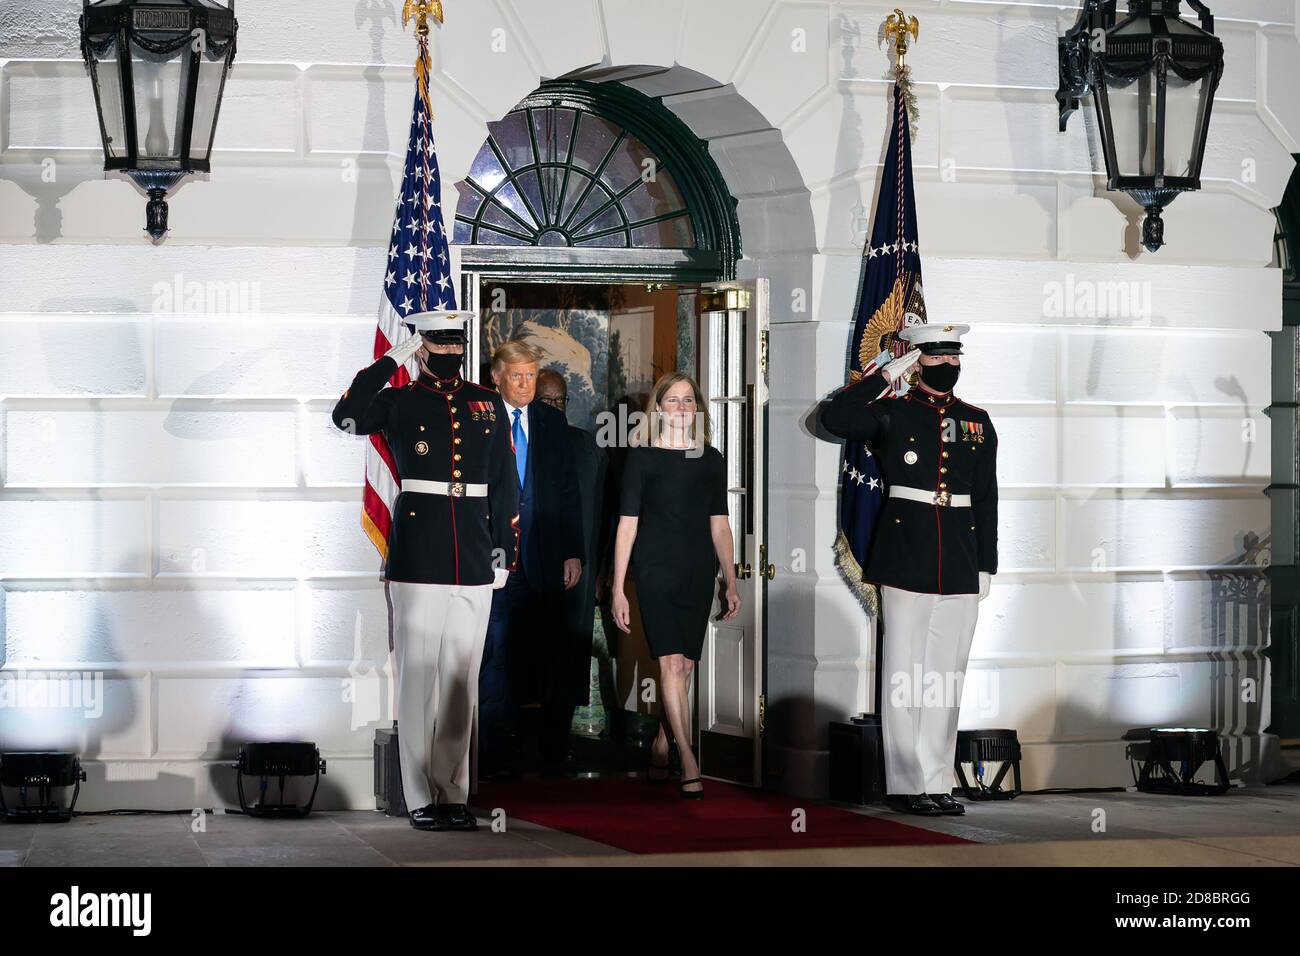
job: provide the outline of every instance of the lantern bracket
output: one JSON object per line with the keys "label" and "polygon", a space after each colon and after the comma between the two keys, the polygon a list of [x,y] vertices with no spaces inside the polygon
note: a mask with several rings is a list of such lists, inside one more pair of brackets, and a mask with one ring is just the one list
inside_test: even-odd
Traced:
{"label": "lantern bracket", "polygon": [[1115,24],[1116,16],[1116,0],[1085,0],[1075,24],[1058,41],[1059,81],[1056,96],[1059,108],[1059,132],[1065,132],[1070,115],[1079,108],[1081,98],[1092,93],[1092,46],[1099,34],[1104,36],[1105,31]]}
{"label": "lantern bracket", "polygon": [[1201,28],[1209,33],[1214,33],[1214,17],[1212,13],[1202,0],[1186,0],[1189,6],[1197,12],[1200,22]]}

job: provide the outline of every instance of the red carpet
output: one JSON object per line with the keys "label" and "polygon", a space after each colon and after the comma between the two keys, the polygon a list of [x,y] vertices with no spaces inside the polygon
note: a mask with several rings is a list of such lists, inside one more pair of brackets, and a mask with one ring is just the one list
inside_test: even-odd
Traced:
{"label": "red carpet", "polygon": [[[706,798],[693,802],[680,798],[675,780],[663,785],[650,785],[642,778],[563,779],[527,779],[482,785],[471,804],[486,811],[500,807],[508,815],[636,853],[709,852],[750,850],[952,844],[971,842],[891,820],[872,817],[779,794],[763,792],[710,780],[705,782]],[[805,809],[806,832],[792,832],[792,810]]]}

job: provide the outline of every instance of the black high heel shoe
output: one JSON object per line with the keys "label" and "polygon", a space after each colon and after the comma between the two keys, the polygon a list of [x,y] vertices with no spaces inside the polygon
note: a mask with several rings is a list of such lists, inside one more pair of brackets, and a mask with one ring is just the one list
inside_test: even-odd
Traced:
{"label": "black high heel shoe", "polygon": [[682,780],[679,789],[682,797],[686,799],[702,799],[704,795],[704,791],[702,788],[697,791],[691,791],[684,789],[688,785],[698,783],[702,784],[702,778],[698,777]]}

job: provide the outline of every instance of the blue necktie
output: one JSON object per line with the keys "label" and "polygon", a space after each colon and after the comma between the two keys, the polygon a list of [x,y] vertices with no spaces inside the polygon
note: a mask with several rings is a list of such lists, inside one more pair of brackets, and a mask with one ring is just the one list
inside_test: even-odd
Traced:
{"label": "blue necktie", "polygon": [[521,422],[521,410],[516,408],[513,412],[513,425],[512,432],[518,474],[521,488],[524,484],[526,468],[528,441]]}

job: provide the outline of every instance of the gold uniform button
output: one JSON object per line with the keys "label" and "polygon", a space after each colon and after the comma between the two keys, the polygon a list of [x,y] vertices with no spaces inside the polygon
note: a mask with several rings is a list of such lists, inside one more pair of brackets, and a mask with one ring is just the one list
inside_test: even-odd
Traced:
{"label": "gold uniform button", "polygon": [[909,437],[909,442],[915,442],[915,437]]}
{"label": "gold uniform button", "polygon": [[896,524],[899,523],[901,523],[901,518],[896,518],[895,520]]}
{"label": "gold uniform button", "polygon": [[456,444],[460,444],[462,440],[461,439],[460,437],[457,437],[453,439],[455,445]]}
{"label": "gold uniform button", "polygon": [[970,530],[975,531],[976,529],[976,527],[974,526],[970,526]]}
{"label": "gold uniform button", "polygon": [[449,409],[451,413],[456,413],[457,409],[455,405],[451,405]]}
{"label": "gold uniform button", "polygon": [[453,470],[453,477],[459,478],[461,475],[461,471],[457,469],[458,470]]}
{"label": "gold uniform button", "polygon": [[426,430],[424,425],[420,425],[418,430],[422,432]]}
{"label": "gold uniform button", "polygon": [[946,482],[940,482],[939,484],[939,488],[943,489],[947,487]]}
{"label": "gold uniform button", "polygon": [[453,456],[455,461],[457,461],[461,460],[462,456],[462,455],[458,453]]}
{"label": "gold uniform button", "polygon": [[940,473],[942,474],[947,472],[947,468],[945,467],[941,467],[940,469]]}
{"label": "gold uniform button", "polygon": [[409,516],[414,517],[416,516],[416,514],[413,510],[412,512],[409,512]]}
{"label": "gold uniform button", "polygon": [[946,449],[941,453],[941,457],[945,459],[949,457],[949,453]]}
{"label": "gold uniform button", "polygon": [[454,429],[458,429],[462,426],[460,422],[453,422],[453,427]]}

